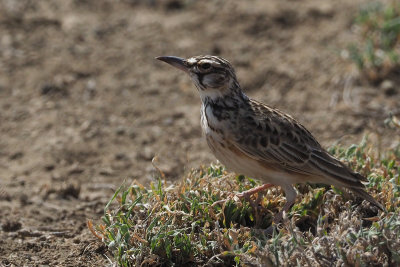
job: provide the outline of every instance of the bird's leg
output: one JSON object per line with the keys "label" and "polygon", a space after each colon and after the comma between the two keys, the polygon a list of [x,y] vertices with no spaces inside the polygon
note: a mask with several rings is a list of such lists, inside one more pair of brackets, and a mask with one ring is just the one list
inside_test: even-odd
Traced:
{"label": "bird's leg", "polygon": [[[249,202],[253,209],[255,214],[256,221],[257,223],[259,222],[259,218],[258,205],[262,199],[264,194],[262,193],[261,192],[269,188],[275,186],[272,184],[263,184],[263,185],[256,187],[240,193],[236,195],[237,197],[246,199]],[[253,202],[250,198],[254,193],[258,193],[257,199],[254,201]]]}
{"label": "bird's leg", "polygon": [[286,202],[285,204],[279,213],[275,216],[273,220],[273,224],[270,226],[265,230],[264,229],[264,234],[268,235],[272,235],[274,230],[275,226],[281,222],[283,218],[283,214],[288,212],[291,207],[294,203],[296,199],[297,193],[293,187],[292,186],[288,186],[283,188],[285,192],[286,198]]}
{"label": "bird's leg", "polygon": [[285,188],[283,188],[285,192],[286,198],[286,202],[282,209],[281,210],[274,218],[274,224],[277,224],[281,222],[283,218],[283,214],[284,212],[287,213],[291,207],[295,202],[297,194],[295,190],[292,186],[288,186]]}
{"label": "bird's leg", "polygon": [[[244,199],[249,200],[252,195],[259,192],[267,189],[274,186],[273,184],[263,184],[263,185],[256,187],[240,193],[236,195],[237,197],[242,198],[246,198]],[[259,202],[261,199],[258,200],[258,201]]]}
{"label": "bird's leg", "polygon": [[[263,184],[263,185],[256,187],[240,193],[236,194],[236,195],[239,199],[243,199],[243,198],[250,202],[251,204],[255,206],[261,201],[261,197],[258,197],[256,201],[256,202],[252,203],[254,202],[250,201],[250,197],[254,194],[267,189],[274,186],[273,184]],[[214,206],[218,204],[224,203],[229,199],[223,199],[225,200],[220,200],[213,203],[212,206]]]}

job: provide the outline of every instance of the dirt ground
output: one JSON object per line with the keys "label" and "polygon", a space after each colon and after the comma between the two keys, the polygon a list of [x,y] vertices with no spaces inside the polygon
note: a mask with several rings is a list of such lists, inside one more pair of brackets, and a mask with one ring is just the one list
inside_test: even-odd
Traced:
{"label": "dirt ground", "polygon": [[370,85],[358,76],[354,66],[342,56],[347,45],[355,40],[351,30],[352,18],[364,0],[243,1],[145,0],[70,0],[58,1],[0,0],[0,266],[102,266],[110,264],[104,254],[106,248],[91,235],[86,226],[87,218],[99,223],[105,204],[119,185],[137,179],[146,184],[157,174],[150,160],[157,155],[156,165],[173,181],[191,168],[215,161],[202,138],[199,120],[199,98],[188,77],[153,58],[162,55],[190,56],[204,54],[220,55],[231,61],[236,68],[239,80],[250,96],[291,114],[300,121],[326,146],[338,142],[342,144],[358,143],[366,133],[376,147],[382,151],[399,143],[399,133],[385,126],[384,121],[390,113],[400,114],[400,83],[394,76],[392,89],[380,84]]}

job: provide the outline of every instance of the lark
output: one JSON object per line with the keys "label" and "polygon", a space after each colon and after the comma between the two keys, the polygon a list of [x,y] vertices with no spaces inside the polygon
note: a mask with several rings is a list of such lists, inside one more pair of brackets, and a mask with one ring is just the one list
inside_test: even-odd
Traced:
{"label": "lark", "polygon": [[354,171],[328,153],[306,128],[289,115],[250,98],[243,92],[237,80],[234,69],[228,61],[220,57],[214,56],[197,56],[187,59],[171,56],[163,56],[157,58],[187,73],[193,81],[199,92],[202,104],[201,109],[201,125],[208,144],[214,155],[227,169],[263,181],[263,185],[238,194],[238,196],[248,198],[252,195],[273,186],[280,186],[285,192],[286,202],[282,209],[274,218],[274,222],[278,223],[282,218],[283,212],[287,212],[294,203],[297,195],[293,185],[300,183],[319,183],[331,185],[340,188],[346,188],[384,211],[384,207],[365,191],[364,182],[368,181],[365,177]]}

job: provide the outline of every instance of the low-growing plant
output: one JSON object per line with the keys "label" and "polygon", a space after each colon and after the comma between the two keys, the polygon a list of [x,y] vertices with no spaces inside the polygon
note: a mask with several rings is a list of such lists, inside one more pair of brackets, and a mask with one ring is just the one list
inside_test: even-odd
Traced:
{"label": "low-growing plant", "polygon": [[356,64],[358,68],[370,81],[375,82],[381,81],[389,74],[393,72],[399,71],[400,55],[400,2],[396,0],[387,5],[377,2],[373,2],[366,5],[361,9],[355,19],[354,29],[357,36],[358,41],[349,45],[348,51],[350,59]]}
{"label": "low-growing plant", "polygon": [[[353,145],[348,148],[334,146],[329,151],[368,177],[369,181],[367,188],[370,194],[386,207],[387,212],[378,212],[377,208],[328,186],[323,187],[304,185],[297,187],[302,194],[287,216],[271,235],[264,230],[272,224],[272,218],[286,201],[279,188],[272,188],[263,195],[255,196],[248,202],[237,198],[234,194],[256,186],[259,182],[243,176],[237,176],[227,172],[220,166],[203,167],[198,170],[193,170],[178,183],[170,184],[160,179],[146,187],[136,182],[127,187],[121,186],[104,209],[103,223],[93,227],[92,222],[88,223],[90,230],[105,243],[117,262],[121,266],[215,266],[267,266],[318,265],[325,266],[340,265],[361,266],[365,265],[392,266],[400,264],[400,162],[399,148],[389,152],[382,157],[373,154],[370,146],[364,141],[359,145]],[[253,203],[258,196],[261,200],[258,206]]]}

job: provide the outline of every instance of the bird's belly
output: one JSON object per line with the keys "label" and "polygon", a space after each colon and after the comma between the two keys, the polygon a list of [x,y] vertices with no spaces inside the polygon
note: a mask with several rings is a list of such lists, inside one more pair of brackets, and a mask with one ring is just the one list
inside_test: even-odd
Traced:
{"label": "bird's belly", "polygon": [[277,185],[284,186],[291,184],[298,183],[297,179],[287,173],[275,169],[271,167],[266,166],[258,161],[246,155],[235,147],[229,144],[229,142],[223,141],[222,137],[212,134],[208,133],[206,136],[207,142],[210,148],[215,156],[227,169],[236,173],[245,175],[249,177],[259,179],[266,183],[269,183]]}

